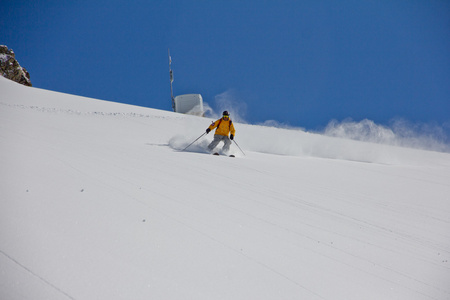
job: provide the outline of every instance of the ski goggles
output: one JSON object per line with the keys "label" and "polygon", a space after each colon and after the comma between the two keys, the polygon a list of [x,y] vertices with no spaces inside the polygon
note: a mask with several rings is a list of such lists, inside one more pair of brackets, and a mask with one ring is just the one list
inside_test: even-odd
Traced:
{"label": "ski goggles", "polygon": [[229,115],[223,115],[224,120],[225,119],[228,119],[229,117]]}

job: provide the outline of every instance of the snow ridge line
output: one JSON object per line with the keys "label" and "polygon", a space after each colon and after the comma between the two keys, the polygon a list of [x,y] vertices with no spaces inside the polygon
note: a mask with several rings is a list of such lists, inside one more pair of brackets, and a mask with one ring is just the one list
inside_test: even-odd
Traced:
{"label": "snow ridge line", "polygon": [[0,251],[1,255],[2,254],[8,259],[13,262],[20,267],[26,271],[30,274],[37,278],[41,281],[45,283],[47,285],[51,287],[68,298],[73,300],[77,300],[71,296],[42,277],[35,273],[31,270],[23,265],[13,258],[1,250]]}
{"label": "snow ridge line", "polygon": [[9,104],[0,102],[0,104],[8,107],[24,109],[28,109],[41,112],[54,113],[64,113],[72,115],[92,115],[107,116],[111,116],[115,117],[116,116],[129,117],[144,118],[161,119],[165,119],[169,118],[174,119],[185,119],[181,116],[172,116],[168,117],[164,116],[158,116],[146,114],[136,113],[130,112],[126,113],[120,112],[105,112],[97,111],[85,112],[69,109],[51,108],[47,107],[35,106],[30,106],[18,104]]}

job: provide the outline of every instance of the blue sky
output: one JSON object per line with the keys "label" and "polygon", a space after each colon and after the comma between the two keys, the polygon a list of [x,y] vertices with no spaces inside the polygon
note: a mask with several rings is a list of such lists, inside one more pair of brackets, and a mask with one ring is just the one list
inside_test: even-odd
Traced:
{"label": "blue sky", "polygon": [[167,51],[170,47],[173,62],[175,95],[199,92],[208,104],[217,110],[222,109],[218,100],[226,98],[236,111],[250,123],[259,123],[269,120],[313,130],[322,129],[331,119],[342,120],[349,118],[358,121],[368,118],[379,124],[387,124],[400,117],[414,124],[435,124],[450,131],[450,0],[375,0],[235,1],[121,1],[117,0],[99,1],[19,1],[7,0],[2,2],[0,13],[0,43],[14,49],[20,64],[30,71],[32,84],[40,88],[171,111]]}

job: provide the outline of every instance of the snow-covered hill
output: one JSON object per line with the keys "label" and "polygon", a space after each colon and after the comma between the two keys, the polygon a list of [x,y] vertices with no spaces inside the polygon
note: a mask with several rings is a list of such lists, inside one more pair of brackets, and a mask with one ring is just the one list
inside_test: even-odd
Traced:
{"label": "snow-covered hill", "polygon": [[203,118],[97,100],[25,87],[0,77],[0,299],[333,299],[450,299],[450,154],[351,141],[291,130],[236,124],[236,140],[245,152],[245,156],[233,145],[237,158],[206,155],[201,148],[212,139],[212,133],[184,152],[179,151],[204,132],[211,120]]}

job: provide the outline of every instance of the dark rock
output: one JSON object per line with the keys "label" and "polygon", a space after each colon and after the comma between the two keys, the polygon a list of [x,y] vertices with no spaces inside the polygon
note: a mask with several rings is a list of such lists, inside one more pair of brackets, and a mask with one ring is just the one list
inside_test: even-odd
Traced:
{"label": "dark rock", "polygon": [[28,71],[24,68],[22,68],[16,59],[15,54],[13,50],[4,45],[0,45],[0,74],[4,77],[24,85],[28,86],[32,86],[30,79],[30,75]]}

